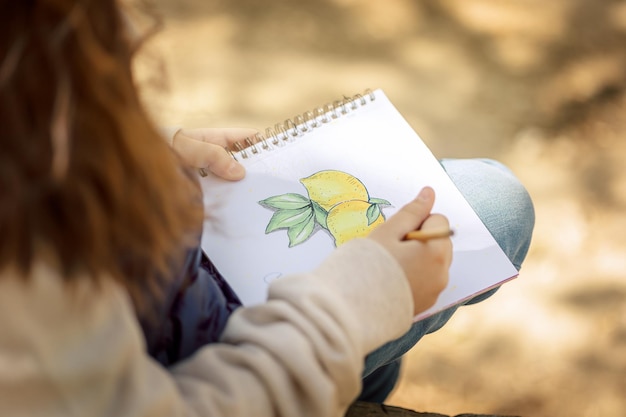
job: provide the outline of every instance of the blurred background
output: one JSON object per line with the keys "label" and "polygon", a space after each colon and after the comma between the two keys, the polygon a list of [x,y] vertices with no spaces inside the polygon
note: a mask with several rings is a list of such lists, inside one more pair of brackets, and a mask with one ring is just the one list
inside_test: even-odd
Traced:
{"label": "blurred background", "polygon": [[460,310],[446,327],[422,340],[405,358],[400,384],[387,402],[392,405],[452,415],[464,412],[534,416],[626,416],[626,218],[623,214],[626,204],[626,1],[610,0],[333,0],[301,1],[152,0],[165,25],[142,51],[136,66],[146,104],[159,124],[176,124],[188,127],[231,126],[263,128],[338,98],[381,87],[438,157],[491,157],[507,163],[527,187],[535,202],[537,221],[533,244],[519,279],[509,283],[487,302]]}

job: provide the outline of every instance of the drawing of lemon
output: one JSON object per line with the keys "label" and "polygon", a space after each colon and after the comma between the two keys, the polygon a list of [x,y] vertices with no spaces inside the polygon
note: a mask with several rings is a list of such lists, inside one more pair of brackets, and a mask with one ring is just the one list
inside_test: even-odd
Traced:
{"label": "drawing of lemon", "polygon": [[326,221],[328,230],[335,239],[335,246],[338,246],[354,238],[367,236],[375,227],[384,221],[384,217],[380,211],[373,210],[375,218],[371,222],[367,215],[372,216],[372,207],[377,207],[368,201],[358,200],[351,200],[342,202],[333,206],[329,211]]}
{"label": "drawing of lemon", "polygon": [[365,204],[369,199],[369,195],[367,189],[360,180],[351,175],[341,171],[333,170],[320,171],[306,178],[300,180],[307,190],[310,199],[327,211],[337,204],[345,201],[354,200],[362,200]]}

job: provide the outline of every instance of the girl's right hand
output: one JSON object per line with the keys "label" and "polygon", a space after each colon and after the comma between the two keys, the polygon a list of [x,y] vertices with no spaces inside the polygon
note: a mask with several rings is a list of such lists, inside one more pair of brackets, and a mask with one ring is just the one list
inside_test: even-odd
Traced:
{"label": "girl's right hand", "polygon": [[431,213],[435,198],[434,189],[425,186],[420,192],[418,196],[385,222],[372,231],[369,237],[385,247],[399,263],[405,272],[411,288],[414,304],[414,313],[419,314],[432,306],[448,283],[449,268],[452,260],[452,243],[450,238],[438,238],[425,241],[403,239],[407,233],[418,229],[425,230],[434,229],[439,230],[449,228],[449,223],[445,216]]}

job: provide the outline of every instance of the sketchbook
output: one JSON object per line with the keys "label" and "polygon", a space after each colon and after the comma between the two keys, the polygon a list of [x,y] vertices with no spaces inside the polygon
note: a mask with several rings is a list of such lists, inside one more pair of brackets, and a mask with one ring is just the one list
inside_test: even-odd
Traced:
{"label": "sketchbook", "polygon": [[437,196],[433,211],[447,216],[453,229],[453,255],[449,283],[433,307],[416,317],[421,319],[499,285],[517,276],[517,271],[431,152],[381,90],[367,91],[297,115],[238,144],[231,155],[245,166],[247,173],[243,180],[231,183],[204,172],[201,179],[207,216],[204,226],[201,246],[246,306],[265,301],[269,283],[285,275],[312,270],[338,246],[355,237],[363,236],[415,197],[423,186],[432,186]]}

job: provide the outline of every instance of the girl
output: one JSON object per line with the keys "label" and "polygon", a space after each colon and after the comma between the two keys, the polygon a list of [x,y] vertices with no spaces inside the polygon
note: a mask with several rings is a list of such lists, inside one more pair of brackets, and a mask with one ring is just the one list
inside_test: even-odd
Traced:
{"label": "girl", "polygon": [[[362,389],[362,376],[366,375],[362,399],[384,398],[396,380],[399,357],[424,334],[437,329],[450,317],[454,308],[411,326],[412,316],[431,306],[446,283],[451,254],[449,238],[422,242],[401,240],[409,230],[448,227],[445,217],[430,214],[435,194],[429,188],[365,239],[354,240],[340,247],[316,270],[274,282],[266,304],[251,308],[240,307],[236,296],[198,248],[203,216],[200,194],[189,166],[207,167],[225,178],[237,180],[244,172],[220,147],[249,135],[247,131],[217,130],[181,131],[169,136],[177,153],[171,152],[142,110],[131,76],[132,43],[116,0],[35,0],[1,3],[0,14],[0,198],[0,415],[118,415],[139,416],[191,414],[223,416],[305,415],[320,416],[341,415]],[[518,268],[525,255],[532,230],[532,206],[524,189],[506,169],[490,161],[444,161],[445,167]],[[518,207],[517,212],[503,211],[501,207]]]}

